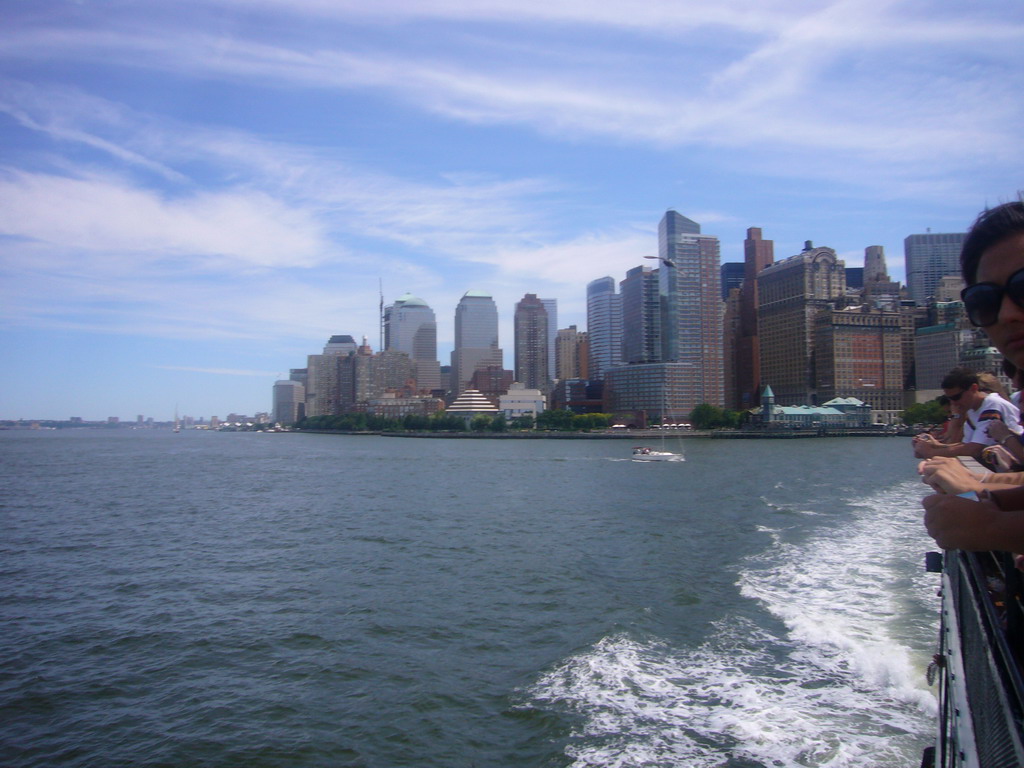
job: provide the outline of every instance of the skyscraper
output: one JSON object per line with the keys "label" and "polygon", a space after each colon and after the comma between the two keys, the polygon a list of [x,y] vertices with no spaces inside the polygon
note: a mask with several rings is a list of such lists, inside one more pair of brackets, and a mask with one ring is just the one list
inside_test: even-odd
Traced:
{"label": "skyscraper", "polygon": [[556,343],[558,327],[557,322],[557,299],[542,299],[539,300],[543,303],[547,314],[548,324],[548,369],[547,378],[552,381],[557,378],[555,369],[556,361]]}
{"label": "skyscraper", "polygon": [[332,335],[320,355],[308,355],[307,360],[307,371],[305,385],[306,416],[336,415],[342,412],[340,397],[340,382],[339,361],[356,351],[357,345],[351,335]]}
{"label": "skyscraper", "polygon": [[910,235],[904,240],[905,264],[908,290],[911,298],[920,305],[926,304],[928,299],[933,296],[940,279],[948,275],[960,275],[959,256],[966,233],[953,233],[939,234],[927,233]]}
{"label": "skyscraper", "polygon": [[720,251],[718,238],[700,234],[700,225],[672,210],[668,210],[659,224],[659,288],[662,301],[662,361],[683,363],[684,376],[683,388],[687,400],[696,405],[704,403],[720,406],[724,405],[722,326],[722,305],[720,291]]}
{"label": "skyscraper", "polygon": [[884,247],[875,245],[865,248],[864,274],[863,286],[866,298],[870,299],[876,306],[886,305],[890,309],[895,310],[898,306],[900,294],[900,284],[896,281],[892,281],[888,275]]}
{"label": "skyscraper", "polygon": [[575,325],[571,325],[568,329],[558,329],[556,339],[556,379],[561,381],[565,380],[582,378],[587,365],[586,354],[586,332],[580,333]]}
{"label": "skyscraper", "polygon": [[831,309],[818,313],[814,319],[814,354],[815,388],[819,402],[824,403],[836,397],[854,397],[868,403],[874,411],[885,411],[887,422],[903,409],[903,389],[904,381],[900,314],[896,311],[886,311],[864,305],[843,309]]}
{"label": "skyscraper", "polygon": [[727,262],[721,264],[720,270],[721,278],[721,297],[722,301],[727,300],[730,291],[734,288],[740,288],[745,278],[746,268],[744,262]]}
{"label": "skyscraper", "polygon": [[434,312],[423,300],[407,293],[384,309],[385,349],[408,353],[416,367],[417,386],[422,392],[440,388],[440,366],[437,356],[437,332]]}
{"label": "skyscraper", "polygon": [[621,363],[622,317],[621,308],[621,297],[616,292],[615,280],[609,276],[591,281],[587,287],[587,330],[589,338],[590,362],[589,374],[591,379],[603,379],[608,369]]}
{"label": "skyscraper", "polygon": [[744,242],[744,278],[740,289],[737,332],[734,345],[734,355],[732,368],[734,380],[731,388],[736,394],[736,401],[729,404],[732,408],[747,409],[758,405],[761,383],[760,346],[757,314],[759,301],[757,279],[762,270],[774,262],[774,241],[763,239],[761,228],[752,227],[747,229],[747,236]]}
{"label": "skyscraper", "polygon": [[548,369],[548,322],[546,309],[543,302],[534,294],[526,294],[516,305],[514,319],[515,351],[515,379],[527,387],[545,392],[549,391]]}
{"label": "skyscraper", "polygon": [[284,425],[293,424],[304,416],[305,392],[304,387],[300,382],[291,380],[282,380],[275,382],[273,388],[273,420]]}
{"label": "skyscraper", "polygon": [[621,309],[622,319],[621,361],[628,363],[646,363],[659,361],[661,357],[661,318],[658,279],[658,270],[642,266],[637,266],[627,272],[625,279],[620,282]]}
{"label": "skyscraper", "polygon": [[771,386],[779,405],[818,405],[814,367],[814,348],[815,316],[821,311],[832,308],[836,300],[844,295],[846,288],[845,265],[831,248],[815,247],[808,242],[805,251],[764,268],[757,277],[758,305],[758,324],[762,383]]}
{"label": "skyscraper", "polygon": [[456,306],[454,350],[451,354],[451,394],[456,397],[465,390],[476,371],[491,366],[503,367],[503,354],[498,345],[498,314],[495,302],[489,294],[478,291],[467,291]]}

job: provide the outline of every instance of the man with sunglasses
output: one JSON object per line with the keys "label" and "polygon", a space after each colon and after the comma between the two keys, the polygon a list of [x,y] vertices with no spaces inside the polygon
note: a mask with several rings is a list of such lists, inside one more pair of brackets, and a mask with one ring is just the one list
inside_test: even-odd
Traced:
{"label": "man with sunglasses", "polygon": [[[965,240],[961,255],[961,267],[967,287],[961,294],[969,320],[984,329],[992,342],[1017,368],[1024,368],[1024,200],[1001,205],[980,215]],[[1024,552],[1024,497],[1024,492],[1011,490],[979,493],[980,501],[975,501],[944,493],[934,494],[923,499],[927,530],[943,548]]]}
{"label": "man with sunglasses", "polygon": [[989,434],[989,426],[995,422],[1002,422],[1012,433],[1021,434],[1020,411],[1010,401],[984,387],[977,373],[961,368],[956,368],[943,379],[941,386],[954,411],[960,415],[963,421],[963,442],[948,444],[941,443],[928,434],[914,438],[914,453],[920,458],[967,456],[979,459],[985,448],[998,442],[996,437]]}

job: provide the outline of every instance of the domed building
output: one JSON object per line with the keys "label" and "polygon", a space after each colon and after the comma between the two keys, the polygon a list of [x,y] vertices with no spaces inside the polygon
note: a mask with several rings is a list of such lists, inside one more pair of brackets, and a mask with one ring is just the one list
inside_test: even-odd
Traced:
{"label": "domed building", "polygon": [[437,355],[437,328],[435,314],[425,301],[407,292],[384,310],[385,349],[407,353],[416,367],[417,388],[421,391],[439,389],[441,385],[440,366]]}

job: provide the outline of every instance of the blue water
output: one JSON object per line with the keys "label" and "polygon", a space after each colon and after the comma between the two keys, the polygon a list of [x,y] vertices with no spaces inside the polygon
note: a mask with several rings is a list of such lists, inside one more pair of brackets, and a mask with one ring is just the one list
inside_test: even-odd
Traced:
{"label": "blue water", "polygon": [[685,463],[645,464],[629,461],[629,441],[426,440],[322,435],[84,430],[0,435],[0,765],[9,766],[821,766],[915,766],[932,733],[935,705],[923,671],[936,646],[936,577],[922,572],[922,553],[932,547],[920,525],[920,485],[906,440],[895,438],[770,441],[684,440]]}

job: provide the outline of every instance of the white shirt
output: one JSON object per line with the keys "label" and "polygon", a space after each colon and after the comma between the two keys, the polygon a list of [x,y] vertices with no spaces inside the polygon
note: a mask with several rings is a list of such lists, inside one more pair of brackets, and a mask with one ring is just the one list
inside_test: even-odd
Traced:
{"label": "white shirt", "polygon": [[988,394],[979,407],[967,411],[965,415],[964,438],[964,443],[978,443],[986,446],[995,444],[996,440],[988,435],[987,422],[993,420],[1002,420],[1013,433],[1022,434],[1022,428],[1020,422],[1020,411],[1016,406],[996,393]]}

